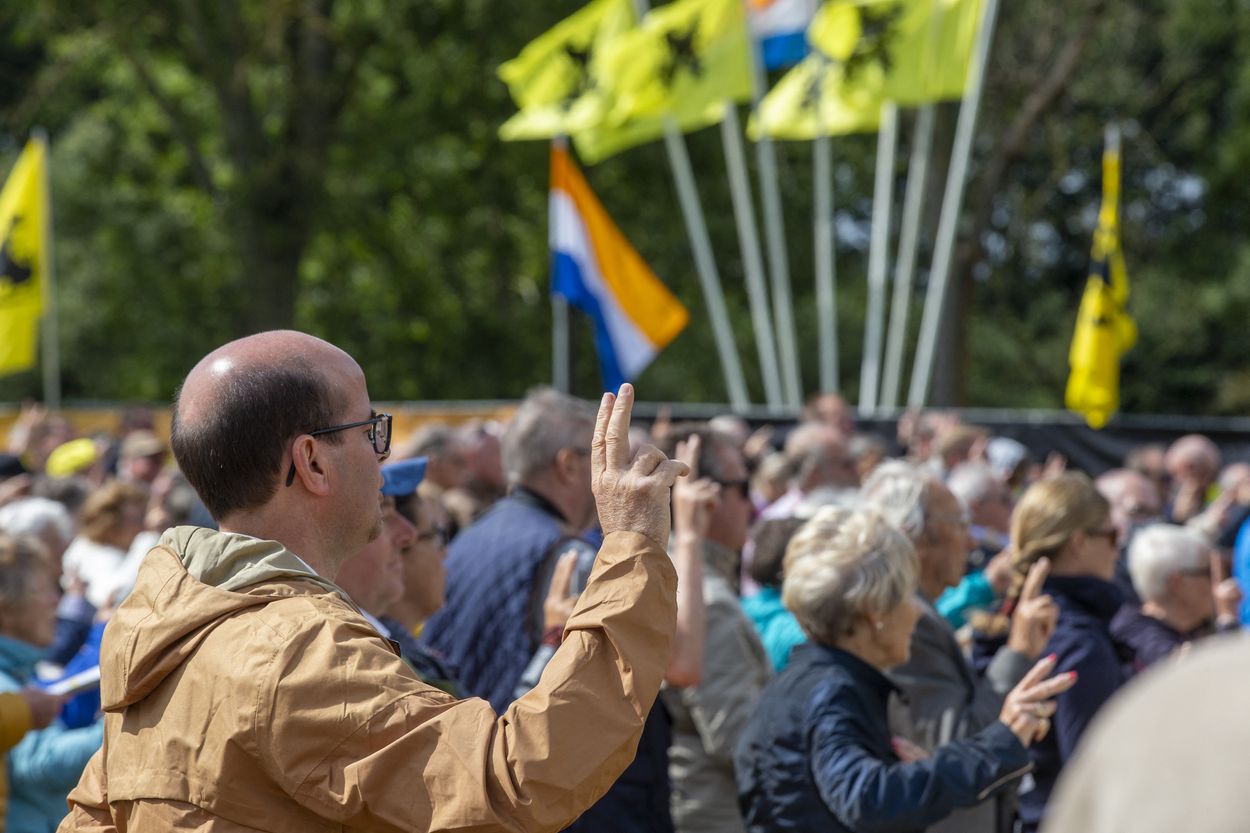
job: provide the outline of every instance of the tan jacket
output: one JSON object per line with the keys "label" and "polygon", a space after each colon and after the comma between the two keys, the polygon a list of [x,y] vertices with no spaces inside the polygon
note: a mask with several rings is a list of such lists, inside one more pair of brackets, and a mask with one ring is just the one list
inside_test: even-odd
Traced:
{"label": "tan jacket", "polygon": [[21,695],[14,692],[0,693],[0,833],[4,832],[8,809],[8,792],[7,769],[2,756],[19,743],[32,726],[32,714],[26,701]]}
{"label": "tan jacket", "polygon": [[680,833],[741,833],[746,830],[738,807],[733,755],[739,736],[771,675],[772,667],[752,623],[742,610],[738,594],[738,554],[708,540],[704,545],[703,591],[706,613],[706,632],[701,683],[691,688],[666,688],[662,697],[672,716],[672,739],[670,748],[671,806],[675,829]]}
{"label": "tan jacket", "polygon": [[669,657],[675,624],[675,574],[665,552],[640,534],[609,535],[566,631],[566,638],[536,688],[497,718],[486,701],[457,700],[422,683],[334,585],[312,574],[280,544],[190,527],[171,529],[145,559],[135,590],[120,607],[106,632],[102,648],[105,743],[70,796],[71,812],[60,831],[266,830],[281,833],[359,829],[374,831],[557,831],[602,795],[631,760]]}

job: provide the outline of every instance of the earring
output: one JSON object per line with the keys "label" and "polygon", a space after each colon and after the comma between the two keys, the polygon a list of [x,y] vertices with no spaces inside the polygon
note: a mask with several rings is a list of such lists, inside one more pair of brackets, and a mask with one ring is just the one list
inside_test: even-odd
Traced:
{"label": "earring", "polygon": [[884,625],[885,624],[881,621],[876,621],[874,624],[875,629],[879,630],[883,629]]}

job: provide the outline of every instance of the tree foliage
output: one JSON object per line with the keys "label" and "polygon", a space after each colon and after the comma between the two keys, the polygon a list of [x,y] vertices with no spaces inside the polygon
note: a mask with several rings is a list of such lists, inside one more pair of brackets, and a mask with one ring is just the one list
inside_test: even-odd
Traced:
{"label": "tree foliage", "polygon": [[[6,169],[33,124],[51,132],[64,385],[69,398],[166,400],[194,360],[229,338],[269,327],[296,326],[339,343],[362,361],[377,399],[512,398],[550,377],[550,314],[546,291],[546,147],[502,143],[495,130],[513,110],[495,67],[579,4],[565,0],[538,6],[513,0],[178,0],[150,3],[15,0],[0,11],[0,161]],[[1124,363],[1123,408],[1136,412],[1241,413],[1250,405],[1244,322],[1250,315],[1250,220],[1242,174],[1250,160],[1250,19],[1246,0],[1146,0],[1133,4],[1058,0],[1045,4],[1002,4],[957,252],[954,338],[944,342],[942,399],[977,406],[1061,407],[1070,339],[1098,203],[1103,126],[1113,118],[1125,126],[1124,238],[1141,339]],[[692,310],[693,324],[643,375],[644,395],[652,399],[724,401],[722,378],[663,148],[658,143],[631,150],[588,171],[592,184],[633,243]],[[874,139],[853,137],[836,142],[841,379],[854,399],[861,353]],[[687,137],[741,355],[756,401],[762,393],[718,130]],[[811,224],[811,147],[798,143],[778,146],[801,360],[808,391],[817,379]],[[932,235],[956,108],[944,106],[925,219]],[[586,325],[575,326],[575,388],[591,395],[598,381]],[[0,379],[0,398],[38,393],[37,373]],[[906,139],[899,151],[898,205],[905,173]]]}

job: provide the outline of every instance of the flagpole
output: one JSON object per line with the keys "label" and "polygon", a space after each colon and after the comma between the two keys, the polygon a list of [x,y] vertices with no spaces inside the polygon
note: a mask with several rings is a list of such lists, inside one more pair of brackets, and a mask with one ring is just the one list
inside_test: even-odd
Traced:
{"label": "flagpole", "polygon": [[[673,117],[665,117],[664,139],[684,220],[691,243],[696,268],[711,320],[714,338],[720,358],[731,407],[735,410],[745,410],[750,404],[745,379],[739,360],[725,305],[723,292],[685,143]],[[648,0],[632,0],[636,15],[641,20],[648,10]]]}
{"label": "flagpole", "polygon": [[743,261],[754,332],[767,404],[772,411],[779,411],[784,405],[778,363],[760,244],[746,167],[740,127],[736,106],[732,101],[725,101],[725,118],[721,121],[721,131],[726,157],[733,209]]}
{"label": "flagpole", "polygon": [[836,271],[834,244],[834,211],[832,181],[833,175],[831,139],[827,134],[821,133],[813,141],[813,176],[815,183],[813,214],[814,255],[819,348],[819,368],[820,390],[823,394],[839,392],[837,342]]}
{"label": "flagpole", "polygon": [[919,109],[914,127],[911,155],[908,165],[908,172],[894,281],[894,289],[881,394],[880,410],[891,411],[897,407],[909,309],[916,264],[919,233],[928,163],[931,155],[935,121],[935,104],[926,104]]}
{"label": "flagpole", "polygon": [[970,71],[971,75],[959,113],[951,162],[946,184],[921,328],[908,399],[909,407],[923,407],[927,399],[935,362],[937,336],[944,304],[967,171],[992,37],[998,9],[998,0],[986,0]]}
{"label": "flagpole", "polygon": [[[563,393],[569,393],[571,388],[570,347],[569,325],[570,321],[568,300],[551,290],[550,295],[552,310],[552,387]],[[549,197],[549,223],[548,236],[550,242],[559,239],[555,226],[557,222],[557,212],[551,209],[551,202]],[[552,147],[563,150],[567,148],[567,137],[555,135],[552,139]],[[550,266],[554,271],[554,261]]]}
{"label": "flagpole", "polygon": [[44,150],[44,162],[40,185],[42,202],[45,215],[41,230],[41,261],[39,265],[41,273],[44,313],[44,319],[41,329],[43,352],[42,368],[43,372],[43,403],[50,411],[61,408],[61,389],[59,339],[59,322],[55,281],[55,272],[52,227],[52,207],[50,185],[50,150],[47,132],[42,127],[32,129],[32,138],[41,144]]}
{"label": "flagpole", "polygon": [[876,410],[880,377],[889,245],[892,208],[893,184],[897,139],[897,105],[889,101],[882,103],[878,139],[868,273],[868,300],[865,322],[865,339],[861,370],[859,414],[870,417]]}
{"label": "flagpole", "polygon": [[[773,313],[776,320],[776,336],[780,354],[780,364],[786,404],[796,410],[801,407],[803,394],[791,294],[789,270],[775,148],[770,138],[765,135],[755,142],[755,146],[764,215],[764,222],[771,280]],[[768,85],[758,42],[751,36],[749,50],[752,67],[752,107],[756,113]]]}

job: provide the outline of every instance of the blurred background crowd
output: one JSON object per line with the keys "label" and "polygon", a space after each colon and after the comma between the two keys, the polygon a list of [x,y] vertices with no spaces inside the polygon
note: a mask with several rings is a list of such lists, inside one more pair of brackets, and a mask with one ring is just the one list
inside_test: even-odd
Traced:
{"label": "blurred background crowd", "polygon": [[[706,421],[674,421],[664,412],[632,438],[688,459],[696,472],[675,487],[670,553],[679,575],[677,638],[662,693],[652,710],[633,766],[572,828],[597,831],[921,830],[1002,831],[1039,829],[1089,724],[1132,678],[1154,665],[1182,662],[1194,642],[1250,622],[1239,587],[1250,568],[1250,462],[1228,459],[1202,434],[1132,449],[1120,467],[1088,477],[1055,455],[1037,460],[1023,444],[941,411],[908,413],[893,437],[864,432],[840,396],[813,397],[798,422],[755,427],[728,413]],[[591,405],[550,389],[535,389],[506,421],[427,424],[397,440],[383,472],[384,530],[335,579],[426,682],[461,696],[482,696],[500,711],[535,683],[559,641],[599,545],[590,476]],[[65,815],[65,797],[103,737],[98,692],[57,694],[55,683],[97,667],[99,643],[111,613],[132,588],[141,560],[171,526],[215,524],[175,465],[154,413],[140,408],[118,413],[116,430],[80,435],[62,415],[28,405],[13,425],[0,461],[0,738],[7,751],[6,830],[47,832]]]}

